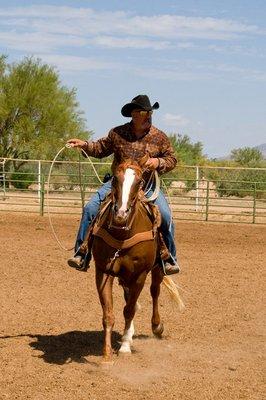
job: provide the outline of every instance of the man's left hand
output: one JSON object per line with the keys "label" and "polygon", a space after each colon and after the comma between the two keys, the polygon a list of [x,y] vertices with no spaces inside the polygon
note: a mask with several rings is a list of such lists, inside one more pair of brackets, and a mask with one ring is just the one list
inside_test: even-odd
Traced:
{"label": "man's left hand", "polygon": [[159,162],[158,158],[149,158],[147,162],[145,163],[145,167],[151,170],[156,170],[159,166]]}

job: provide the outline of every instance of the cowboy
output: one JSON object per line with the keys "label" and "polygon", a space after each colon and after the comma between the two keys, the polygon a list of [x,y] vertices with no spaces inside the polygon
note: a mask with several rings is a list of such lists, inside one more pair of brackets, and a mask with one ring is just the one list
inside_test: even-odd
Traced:
{"label": "cowboy", "polygon": [[[72,139],[68,140],[68,144],[72,147],[77,147],[83,149],[86,154],[93,157],[100,158],[106,157],[112,154],[114,155],[112,170],[123,161],[129,159],[139,160],[148,152],[150,156],[145,165],[146,170],[150,171],[149,175],[155,170],[162,174],[172,170],[176,165],[177,161],[173,150],[167,135],[152,125],[152,113],[159,108],[159,103],[155,102],[152,107],[148,95],[137,95],[131,102],[124,105],[121,110],[121,114],[125,117],[131,118],[131,121],[123,125],[111,129],[107,136],[96,141],[85,141],[78,139]],[[101,204],[111,190],[111,181],[109,180],[103,184],[101,188],[92,196],[90,200],[84,208],[76,241],[74,257],[68,260],[68,265],[79,270],[84,270],[84,256],[79,249],[84,240],[88,228],[98,212]],[[161,190],[158,196],[154,202],[158,207],[162,216],[161,230],[163,238],[169,252],[170,256],[163,264],[165,274],[171,274],[179,272],[179,268],[176,256],[176,249],[174,239],[174,227],[169,206]],[[144,178],[147,183],[148,176]],[[147,193],[148,198],[152,193]]]}

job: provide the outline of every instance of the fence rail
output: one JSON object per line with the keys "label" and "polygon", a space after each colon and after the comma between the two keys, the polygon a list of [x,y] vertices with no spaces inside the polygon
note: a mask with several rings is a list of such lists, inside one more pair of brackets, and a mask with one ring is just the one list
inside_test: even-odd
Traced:
{"label": "fence rail", "polygon": [[[240,168],[218,167],[181,166],[162,178],[162,187],[172,208],[173,218],[181,220],[251,223],[266,224],[266,168]],[[0,163],[0,212],[6,211],[36,213],[43,215],[48,212],[58,214],[80,214],[84,205],[95,192],[99,184],[91,165],[86,161],[79,162],[59,161],[55,163],[50,181],[49,194],[48,191],[47,182],[51,161],[41,160],[22,160],[2,159]],[[94,166],[101,178],[110,170],[110,163],[95,162]],[[17,173],[13,168],[14,164],[19,162],[23,164]]]}

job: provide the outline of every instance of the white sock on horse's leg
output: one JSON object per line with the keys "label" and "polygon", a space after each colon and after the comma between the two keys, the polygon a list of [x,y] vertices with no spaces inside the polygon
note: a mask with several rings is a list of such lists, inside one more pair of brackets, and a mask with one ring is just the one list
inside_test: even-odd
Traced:
{"label": "white sock on horse's leg", "polygon": [[131,345],[133,341],[134,329],[134,325],[133,320],[132,320],[128,329],[125,329],[122,339],[122,342],[119,352],[124,353],[131,353]]}

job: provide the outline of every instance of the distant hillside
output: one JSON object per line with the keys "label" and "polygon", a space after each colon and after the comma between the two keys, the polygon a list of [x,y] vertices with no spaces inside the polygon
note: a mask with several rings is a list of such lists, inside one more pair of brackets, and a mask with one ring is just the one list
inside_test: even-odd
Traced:
{"label": "distant hillside", "polygon": [[[260,151],[263,155],[264,159],[266,159],[266,143],[263,143],[263,144],[256,146],[254,146],[254,148]],[[225,156],[217,158],[217,160],[223,161],[225,160],[229,160],[231,159],[230,155],[226,155],[228,156]]]}

